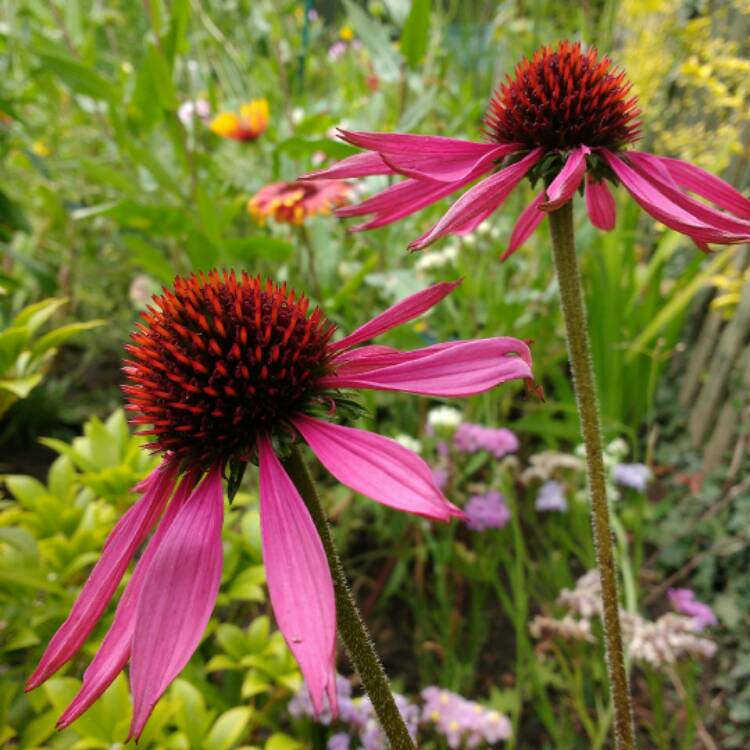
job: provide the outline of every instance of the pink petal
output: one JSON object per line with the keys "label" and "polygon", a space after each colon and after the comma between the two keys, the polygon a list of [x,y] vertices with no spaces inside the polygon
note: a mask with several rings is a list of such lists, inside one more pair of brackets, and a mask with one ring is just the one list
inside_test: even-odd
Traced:
{"label": "pink petal", "polygon": [[750,239],[750,223],[734,216],[722,212],[693,199],[681,190],[659,158],[647,153],[629,152],[628,157],[638,173],[648,180],[677,205],[684,209],[697,218],[724,231],[731,232],[746,232],[746,239]]}
{"label": "pink petal", "polygon": [[546,197],[544,191],[536,196],[520,215],[515,225],[510,238],[508,247],[501,257],[502,261],[506,260],[511,255],[531,236],[545,216],[545,213],[539,209]]}
{"label": "pink petal", "polygon": [[52,638],[38,666],[27,682],[25,690],[31,690],[46,680],[78,651],[111,599],[135,552],[161,514],[172,492],[174,479],[178,468],[177,462],[165,459],[153,473],[153,480],[148,482],[145,494],[123,516],[109,535],[100,558],[91,572],[68,617]]}
{"label": "pink petal", "polygon": [[642,208],[663,224],[692,238],[701,243],[731,244],[746,241],[749,237],[743,233],[730,233],[709,225],[668,198],[650,179],[646,179],[630,166],[620,157],[602,148],[600,152],[618,178]]}
{"label": "pink petal", "polygon": [[588,215],[593,226],[608,232],[614,228],[616,220],[616,205],[615,200],[605,180],[597,180],[590,173],[587,177],[585,192],[585,198]]}
{"label": "pink petal", "polygon": [[401,354],[401,361],[358,374],[343,372],[321,378],[319,382],[321,387],[340,388],[363,388],[399,391],[439,397],[464,397],[484,392],[497,385],[511,379],[528,379],[532,377],[530,365],[531,361],[529,350],[525,342],[512,338],[492,338],[447,343]]}
{"label": "pink petal", "polygon": [[336,613],[332,578],[321,540],[303,500],[275,454],[269,439],[265,436],[258,439],[261,527],[263,555],[270,598],[278,625],[304,676],[315,712],[318,716],[323,708],[323,695],[327,692],[332,713],[337,713],[335,665]]}
{"label": "pink petal", "polygon": [[678,185],[712,202],[721,208],[732,212],[738,216],[745,218],[750,218],[750,200],[730,185],[716,176],[690,163],[674,158],[653,156],[657,158],[669,172]]}
{"label": "pink petal", "polygon": [[342,137],[351,144],[379,153],[387,164],[400,173],[421,180],[435,180],[445,182],[461,181],[479,169],[482,173],[491,170],[492,163],[521,148],[521,144],[503,144],[481,143],[446,137],[395,133],[368,133],[341,130]]}
{"label": "pink petal", "polygon": [[531,151],[526,157],[483,180],[463,194],[441,219],[426,233],[408,245],[412,249],[420,249],[430,244],[443,235],[465,232],[470,227],[474,227],[494,212],[527,173],[542,156],[543,150],[538,148]]}
{"label": "pink petal", "polygon": [[453,516],[462,516],[462,512],[446,499],[435,483],[429,466],[417,455],[393,440],[362,430],[333,424],[309,417],[301,416],[291,420],[321,462],[334,477],[354,490],[384,505],[439,521],[447,521]]}
{"label": "pink petal", "polygon": [[453,183],[424,180],[406,179],[384,190],[361,203],[336,209],[335,214],[340,217],[358,216],[373,213],[374,217],[366,222],[349,227],[351,232],[360,232],[385,226],[417,212],[423,208],[431,205],[466,186],[482,173],[482,169],[471,174],[463,180]]}
{"label": "pink petal", "polygon": [[198,646],[215,604],[221,578],[223,503],[221,468],[218,464],[212,469],[184,504],[166,533],[146,571],[138,601],[133,632],[130,678],[133,701],[133,715],[130,732],[131,739],[139,737],[156,703],[168,686],[184,667]]}
{"label": "pink petal", "polygon": [[192,471],[185,475],[175,491],[164,515],[146,549],[136,566],[119,602],[113,621],[98,650],[83,676],[83,684],[77,695],[58,720],[56,727],[61,730],[67,727],[83,713],[100,697],[126,665],[130,657],[132,636],[135,624],[136,606],[147,570],[167,531],[195,485],[196,477]]}
{"label": "pink petal", "polygon": [[378,153],[359,153],[339,161],[327,168],[306,174],[299,178],[300,180],[317,179],[333,179],[352,178],[376,175],[394,174],[394,170],[388,165]]}
{"label": "pink petal", "polygon": [[555,210],[570,200],[580,185],[586,170],[586,155],[592,151],[586,146],[579,146],[571,151],[564,166],[546,190],[547,201],[540,205],[545,212]]}
{"label": "pink petal", "polygon": [[331,349],[336,350],[350,347],[356,344],[378,336],[387,331],[419,316],[437,304],[460,284],[461,280],[453,282],[441,282],[409,296],[384,311],[342,339],[331,344]]}

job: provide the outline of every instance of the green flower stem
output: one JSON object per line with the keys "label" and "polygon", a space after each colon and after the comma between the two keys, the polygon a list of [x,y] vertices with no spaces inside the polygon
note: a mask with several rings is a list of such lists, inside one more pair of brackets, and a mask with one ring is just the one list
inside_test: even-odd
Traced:
{"label": "green flower stem", "polygon": [[393,750],[415,750],[415,746],[395,703],[387,678],[376,654],[373,645],[350,592],[339,558],[334,546],[328,523],[311,476],[296,444],[283,462],[285,468],[307,506],[320,537],[328,560],[333,579],[336,603],[338,631],[347,649],[383,729]]}
{"label": "green flower stem", "polygon": [[613,541],[606,493],[605,472],[602,454],[602,442],[597,395],[590,352],[590,347],[574,238],[572,200],[549,215],[555,268],[557,276],[581,429],[585,446],[594,538],[598,568],[600,572],[604,627],[609,681],[615,716],[615,738],[617,750],[632,750],[636,747],[628,678],[625,666],[619,610],[619,602]]}

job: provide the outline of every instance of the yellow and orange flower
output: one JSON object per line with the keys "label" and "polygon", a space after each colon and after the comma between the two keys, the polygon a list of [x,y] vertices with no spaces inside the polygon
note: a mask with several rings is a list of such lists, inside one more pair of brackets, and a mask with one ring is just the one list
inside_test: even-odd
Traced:
{"label": "yellow and orange flower", "polygon": [[317,214],[324,215],[329,214],[333,208],[347,203],[350,186],[344,181],[307,180],[303,181],[283,182],[268,184],[248,201],[247,211],[259,221],[264,222],[269,216],[276,222],[300,225],[309,217]]}
{"label": "yellow and orange flower", "polygon": [[269,108],[268,101],[264,98],[254,99],[240,107],[239,114],[232,112],[221,112],[210,122],[210,129],[220,137],[241,141],[252,141],[256,139],[267,129],[269,116]]}

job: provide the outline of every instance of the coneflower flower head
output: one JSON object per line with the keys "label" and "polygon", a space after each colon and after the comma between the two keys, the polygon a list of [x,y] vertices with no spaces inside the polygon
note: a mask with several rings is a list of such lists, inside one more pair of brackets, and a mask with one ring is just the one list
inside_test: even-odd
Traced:
{"label": "coneflower flower head", "polygon": [[160,465],[134,489],[143,494],[114,527],[70,614],[51,639],[26,689],[38,687],[76,654],[102,615],[140,546],[149,539],[123,592],[111,626],[84,675],[82,687],[57,724],[62,729],[82,714],[129,663],[133,706],[131,737],[139,737],[158,699],[197,649],[217,598],[222,566],[223,476],[228,476],[229,499],[236,492],[248,460],[258,464],[262,548],[269,592],[277,623],[302,670],[316,714],[327,704],[335,715],[337,699],[334,675],[336,620],[333,586],[325,552],[305,503],[281,463],[292,441],[305,441],[333,476],[354,490],[388,506],[442,522],[464,514],[441,493],[425,460],[397,442],[363,430],[334,423],[330,419],[358,413],[358,406],[345,392],[354,389],[404,391],[440,398],[474,395],[510,379],[531,379],[529,346],[514,338],[453,341],[404,352],[382,345],[358,345],[424,313],[450,293],[458,283],[440,283],[404,299],[341,339],[333,341],[334,326],[302,295],[269,280],[215,271],[178,279],[149,305],[129,344],[126,365],[128,410],[150,440],[146,447],[163,455]]}
{"label": "coneflower flower head", "polygon": [[316,384],[330,369],[331,354],[327,346],[335,329],[317,308],[310,309],[309,299],[282,285],[252,277],[219,276],[215,271],[206,277],[177,278],[173,290],[166,290],[149,307],[126,349],[132,355],[125,368],[129,384],[122,387],[128,398],[126,409],[137,413],[130,423],[150,426],[139,433],[153,437],[147,448],[170,453],[192,467],[206,469],[217,462],[225,463],[233,458],[247,460],[254,454],[258,435],[265,434],[294,415],[323,405]]}
{"label": "coneflower flower head", "polygon": [[542,147],[551,149],[570,150],[582,145],[618,149],[637,139],[639,132],[637,97],[630,95],[631,84],[627,80],[623,71],[618,70],[606,56],[599,57],[595,48],[583,51],[580,44],[562,41],[557,48],[543,47],[532,56],[531,60],[525,59],[515,68],[514,74],[498,85],[485,117],[485,131],[490,139],[500,144],[523,144],[529,148]]}
{"label": "coneflower flower head", "polygon": [[[691,238],[704,251],[709,243],[732,244],[750,241],[750,200],[722,180],[687,162],[630,149],[640,135],[639,108],[624,73],[593,48],[584,50],[579,43],[561,42],[555,47],[544,47],[522,63],[497,88],[484,118],[485,143],[445,137],[396,133],[340,131],[341,139],[366,150],[303,179],[339,179],[378,175],[401,175],[406,178],[358,204],[336,210],[340,217],[369,216],[367,220],[350,228],[355,232],[382,227],[412,214],[464,188],[469,187],[432,228],[408,246],[420,250],[443,236],[469,234],[490,216],[526,176],[542,188],[518,218],[502,258],[507,258],[531,236],[546,214],[569,202],[582,188],[589,218],[595,227],[607,231],[616,225],[616,205],[609,184],[622,184],[643,209],[665,225]],[[715,205],[696,200],[691,193]]]}

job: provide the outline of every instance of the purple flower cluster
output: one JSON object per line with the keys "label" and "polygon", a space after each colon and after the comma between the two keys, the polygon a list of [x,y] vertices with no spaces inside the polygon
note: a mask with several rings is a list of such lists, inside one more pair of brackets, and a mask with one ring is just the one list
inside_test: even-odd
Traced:
{"label": "purple flower cluster", "polygon": [[[372,704],[368,698],[352,698],[351,684],[344,677],[337,675],[336,682],[339,713],[335,720],[349,726],[349,730],[358,735],[361,744],[357,750],[382,750],[388,746],[376,717]],[[394,694],[394,699],[412,737],[416,738],[420,715],[419,708],[410,702],[402,695]],[[288,706],[288,712],[294,718],[306,717],[315,718],[312,704],[306,687],[304,687],[292,698]],[[343,731],[330,736],[328,743],[328,750],[350,750],[350,735]],[[329,726],[334,720],[329,710],[325,710],[315,721]]]}
{"label": "purple flower cluster", "polygon": [[674,610],[691,618],[699,631],[711,626],[716,625],[718,621],[710,606],[697,600],[693,591],[685,588],[679,588],[675,589],[669,589],[668,596],[670,603]]}
{"label": "purple flower cluster", "polygon": [[[489,709],[449,691],[434,687],[427,687],[421,694],[424,704],[421,708],[401,695],[394,693],[394,699],[412,738],[416,743],[418,727],[428,725],[444,737],[451,748],[474,748],[483,743],[490,745],[511,737],[512,731],[509,719],[499,712]],[[345,726],[330,736],[327,745],[328,750],[386,750],[388,744],[376,718],[374,710],[368,698],[352,698],[351,684],[344,678],[337,675],[337,687],[339,710],[337,721]],[[304,686],[290,701],[288,711],[293,718],[307,717],[315,718],[307,690]],[[329,711],[316,720],[324,724],[330,724],[333,720]],[[360,745],[353,746],[358,738]]]}
{"label": "purple flower cluster", "polygon": [[505,428],[489,428],[476,424],[463,422],[459,425],[454,435],[453,440],[454,447],[461,453],[473,453],[483,450],[489,452],[497,458],[501,458],[506,455],[517,451],[519,447],[519,441],[513,432]]}
{"label": "purple flower cluster", "polygon": [[422,717],[423,721],[433,723],[438,731],[444,736],[449,746],[455,750],[463,745],[467,748],[474,748],[483,743],[492,744],[510,738],[512,733],[510,721],[503,715],[496,711],[485,708],[477,703],[470,701],[455,693],[435,687],[428,687],[421,692],[424,703]]}
{"label": "purple flower cluster", "polygon": [[540,512],[555,511],[564,512],[569,508],[565,497],[563,485],[559,481],[550,480],[542,484],[537,495],[535,502],[535,509]]}
{"label": "purple flower cluster", "polygon": [[651,471],[649,467],[644,464],[636,463],[631,464],[621,463],[614,467],[612,476],[615,482],[619,484],[633,489],[642,493],[646,491],[648,483],[651,477]]}
{"label": "purple flower cluster", "polygon": [[496,490],[490,490],[485,494],[472,496],[464,509],[467,519],[467,526],[474,531],[480,531],[503,528],[508,522],[511,516],[510,512],[506,505],[502,494]]}

